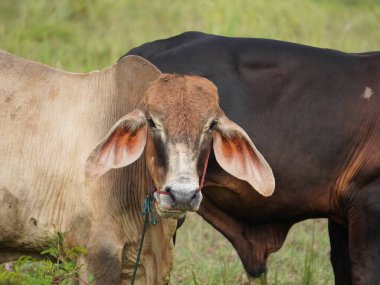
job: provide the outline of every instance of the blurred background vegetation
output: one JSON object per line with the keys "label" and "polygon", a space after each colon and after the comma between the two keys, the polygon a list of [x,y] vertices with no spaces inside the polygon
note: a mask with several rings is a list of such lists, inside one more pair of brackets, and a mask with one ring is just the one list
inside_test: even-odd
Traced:
{"label": "blurred background vegetation", "polygon": [[351,0],[290,0],[286,1],[252,0],[225,1],[227,0],[199,1],[110,0],[0,0],[0,47],[16,54],[73,71],[87,71],[103,68],[112,64],[126,51],[148,41],[168,37],[190,30],[197,30],[205,32],[230,36],[258,37],[271,38],[354,52],[378,49],[380,41],[379,25],[380,21],[380,0],[355,1]]}
{"label": "blurred background vegetation", "polygon": [[[349,52],[362,52],[380,49],[380,0],[287,0],[237,0],[233,1],[221,0],[207,1],[143,0],[0,0],[0,48],[21,56],[70,71],[82,72],[105,68],[116,62],[120,56],[132,48],[149,41],[169,37],[190,30],[195,30],[228,36],[271,38],[326,48],[338,49]],[[190,215],[184,227],[180,229],[177,240],[175,264],[170,284],[334,284],[329,259],[329,246],[327,237],[326,222],[321,219],[316,222],[310,221],[294,226],[283,248],[269,258],[269,270],[266,277],[259,280],[249,281],[234,250],[224,238],[196,215]]]}

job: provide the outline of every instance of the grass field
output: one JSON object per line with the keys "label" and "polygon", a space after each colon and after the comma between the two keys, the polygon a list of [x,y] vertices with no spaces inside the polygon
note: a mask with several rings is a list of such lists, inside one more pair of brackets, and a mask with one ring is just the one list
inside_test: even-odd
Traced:
{"label": "grass field", "polygon": [[[278,39],[351,52],[380,50],[380,2],[376,0],[371,1],[337,0],[291,0],[287,1],[249,0],[232,1],[222,0],[207,1],[99,0],[35,0],[31,1],[9,0],[0,0],[0,49],[9,51],[18,55],[71,71],[89,71],[106,67],[116,62],[119,57],[130,49],[145,42],[167,37],[189,30],[194,30],[231,36],[258,37]],[[265,279],[249,281],[234,250],[224,238],[196,215],[189,215],[184,227],[179,231],[176,250],[175,267],[171,277],[171,284],[333,284],[332,270],[329,262],[329,248],[325,221],[310,221],[296,225],[291,231],[283,248],[269,259],[269,270]]]}

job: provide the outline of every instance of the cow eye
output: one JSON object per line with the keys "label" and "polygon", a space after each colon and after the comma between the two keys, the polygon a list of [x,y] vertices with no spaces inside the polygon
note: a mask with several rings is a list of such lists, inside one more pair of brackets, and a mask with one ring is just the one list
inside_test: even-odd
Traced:
{"label": "cow eye", "polygon": [[151,118],[147,118],[147,123],[149,128],[154,129],[152,128],[156,128],[156,126],[154,122]]}
{"label": "cow eye", "polygon": [[217,124],[217,120],[213,120],[210,125],[209,130],[214,130],[216,128]]}

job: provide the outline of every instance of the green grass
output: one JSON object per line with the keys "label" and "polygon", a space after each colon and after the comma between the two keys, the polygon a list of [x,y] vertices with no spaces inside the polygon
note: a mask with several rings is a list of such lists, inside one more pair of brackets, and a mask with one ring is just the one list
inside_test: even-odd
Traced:
{"label": "green grass", "polygon": [[[380,0],[290,0],[286,1],[252,0],[229,1],[225,0],[201,1],[107,0],[0,0],[0,49],[9,51],[18,55],[71,71],[89,71],[103,68],[112,65],[123,54],[132,48],[146,42],[175,35],[190,30],[233,36],[272,38],[327,48],[339,49],[350,52],[380,50]],[[331,268],[329,261],[329,248],[325,222],[318,220],[315,224],[315,230],[313,235],[314,222],[310,221],[296,225],[291,231],[285,244],[280,251],[269,258],[269,272],[261,280],[249,281],[234,250],[225,239],[197,216],[191,214],[184,226],[179,232],[175,260],[175,266],[171,279],[172,284],[333,284]]]}
{"label": "green grass", "polygon": [[380,1],[318,0],[294,0],[284,1],[252,0],[230,1],[225,0],[203,1],[184,1],[172,0],[168,1],[136,0],[62,0],[58,1],[40,0],[27,1],[13,0],[1,0],[0,5],[0,48],[7,50],[19,55],[73,71],[87,71],[103,68],[112,64],[126,51],[145,42],[174,35],[187,30],[198,30],[211,33],[233,36],[264,37],[297,42],[316,46],[340,49],[348,51],[363,51],[379,49],[380,37],[378,30],[380,18]]}
{"label": "green grass", "polygon": [[41,252],[41,254],[46,256],[46,259],[41,260],[35,259],[29,256],[22,256],[15,261],[0,265],[0,284],[5,285],[14,285],[18,284],[33,285],[48,285],[52,284],[69,285],[75,284],[88,285],[92,283],[93,279],[92,275],[88,276],[87,280],[78,277],[78,274],[82,268],[82,265],[77,265],[75,261],[77,258],[88,253],[85,248],[77,246],[70,248],[63,248],[65,233],[57,232],[55,240],[51,240],[49,248]]}
{"label": "green grass", "polygon": [[303,285],[322,284],[333,284],[332,269],[329,260],[329,246],[326,221],[321,219],[314,221],[308,221],[296,225],[291,229],[283,247],[268,258],[268,273],[260,279],[254,280],[249,280],[235,251],[226,239],[207,224],[197,214],[189,214],[183,227],[178,231],[174,267],[171,278],[172,284],[178,284],[193,285],[197,284],[216,285],[250,284],[257,285],[274,284],[278,285],[293,284]]}

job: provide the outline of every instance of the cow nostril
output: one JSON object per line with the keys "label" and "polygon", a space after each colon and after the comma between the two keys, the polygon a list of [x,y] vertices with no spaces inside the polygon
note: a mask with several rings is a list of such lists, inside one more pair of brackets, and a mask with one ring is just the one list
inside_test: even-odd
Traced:
{"label": "cow nostril", "polygon": [[199,190],[198,192],[198,188],[192,196],[191,199],[193,200],[197,197]]}
{"label": "cow nostril", "polygon": [[176,201],[176,197],[173,195],[172,190],[173,190],[170,186],[166,186],[168,187],[164,187],[166,188],[164,189],[167,194],[171,197],[173,201]]}
{"label": "cow nostril", "polygon": [[185,189],[188,187],[178,187],[176,185],[172,186],[168,186],[164,187],[163,188],[162,194],[166,194],[164,195],[169,199],[171,199],[171,203],[174,205],[189,205],[189,203],[194,201],[198,199],[199,197],[199,189],[200,188],[196,187],[191,190],[189,189]]}

